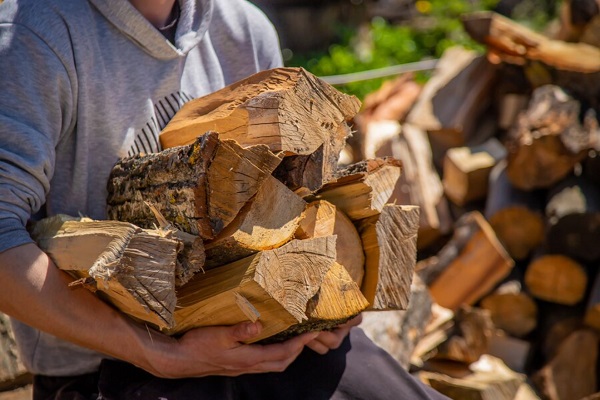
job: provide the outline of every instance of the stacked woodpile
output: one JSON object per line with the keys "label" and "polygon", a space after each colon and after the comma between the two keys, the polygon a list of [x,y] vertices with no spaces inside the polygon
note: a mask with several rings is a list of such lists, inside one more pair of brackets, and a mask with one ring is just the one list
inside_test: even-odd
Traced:
{"label": "stacked woodpile", "polygon": [[[540,35],[508,19],[489,12],[465,16],[463,24],[472,37],[488,48],[485,56],[458,47],[447,50],[430,79],[422,88],[409,76],[399,77],[365,100],[362,112],[356,118],[359,136],[347,150],[357,158],[391,156],[402,158],[405,171],[394,195],[398,204],[409,202],[420,206],[419,251],[411,303],[407,312],[394,312],[394,316],[368,315],[364,325],[371,336],[429,384],[454,399],[526,399],[579,400],[600,392],[598,377],[598,332],[600,328],[600,184],[600,127],[600,49],[597,41],[568,42]],[[600,16],[579,28],[577,38],[593,38]]]}
{"label": "stacked woodpile", "polygon": [[98,221],[61,215],[35,223],[31,235],[57,266],[77,278],[73,285],[87,287],[128,315],[174,336],[195,327],[233,324],[248,320],[261,320],[264,330],[255,340],[277,340],[306,331],[334,328],[368,308],[378,310],[407,309],[416,257],[416,241],[419,218],[419,207],[393,204],[388,201],[402,173],[401,162],[391,158],[368,159],[338,170],[338,157],[351,130],[347,123],[359,111],[360,101],[337,90],[301,69],[282,68],[259,73],[214,93],[187,103],[159,135],[164,151],[121,159],[114,167],[108,183],[108,221]]}

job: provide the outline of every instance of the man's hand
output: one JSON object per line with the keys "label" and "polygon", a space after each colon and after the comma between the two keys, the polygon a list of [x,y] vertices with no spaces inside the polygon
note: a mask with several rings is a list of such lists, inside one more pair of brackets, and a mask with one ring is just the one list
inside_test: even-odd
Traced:
{"label": "man's hand", "polygon": [[250,373],[279,372],[284,370],[293,362],[303,349],[305,344],[319,336],[318,332],[304,334],[281,343],[265,345],[255,344],[243,344],[243,342],[251,339],[259,334],[262,328],[260,322],[252,323],[248,322],[226,327],[207,327],[190,330],[179,339],[170,341],[158,334],[163,339],[159,339],[165,347],[159,344],[160,352],[154,355],[155,362],[150,361],[154,368],[145,367],[150,372],[158,376],[170,378],[195,377],[211,375],[219,375],[234,376]]}
{"label": "man's hand", "polygon": [[320,332],[316,338],[306,344],[312,350],[322,355],[326,354],[329,350],[336,349],[340,346],[352,327],[359,325],[362,321],[362,316],[360,313],[359,315],[331,331],[326,331]]}

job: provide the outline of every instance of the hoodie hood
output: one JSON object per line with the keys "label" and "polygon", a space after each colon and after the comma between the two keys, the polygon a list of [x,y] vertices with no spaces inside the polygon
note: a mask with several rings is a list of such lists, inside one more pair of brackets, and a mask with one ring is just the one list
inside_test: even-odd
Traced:
{"label": "hoodie hood", "polygon": [[132,41],[152,56],[159,59],[170,59],[185,55],[200,42],[208,30],[213,10],[212,0],[179,0],[180,11],[175,38],[175,46],[170,42],[147,20],[137,10],[128,0],[88,0],[107,20]]}

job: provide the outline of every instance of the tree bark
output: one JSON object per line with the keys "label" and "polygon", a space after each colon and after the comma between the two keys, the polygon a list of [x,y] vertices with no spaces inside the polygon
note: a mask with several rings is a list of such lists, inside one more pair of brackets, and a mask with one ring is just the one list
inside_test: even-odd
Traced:
{"label": "tree bark", "polygon": [[261,184],[269,177],[280,161],[265,145],[258,145],[244,149],[232,140],[220,140],[218,134],[210,132],[196,140],[192,145],[165,150],[160,153],[123,159],[113,168],[108,185],[108,214],[110,219],[130,222],[142,227],[151,228],[156,220],[146,203],[152,204],[169,222],[182,231],[208,239],[213,238],[219,233],[236,217],[240,210],[256,193]]}
{"label": "tree bark", "polygon": [[527,110],[520,116],[516,125],[509,133],[507,144],[508,155],[507,162],[507,176],[514,186],[523,190],[531,190],[541,188],[547,188],[558,182],[572,171],[575,165],[583,160],[589,150],[597,148],[600,144],[600,130],[596,129],[597,124],[591,123],[592,115],[588,116],[588,122],[583,125],[579,122],[580,108],[580,103],[572,98],[561,88],[551,85],[545,85],[535,90]]}
{"label": "tree bark", "polygon": [[57,267],[80,279],[75,284],[82,284],[98,294],[123,312],[135,318],[161,328],[171,328],[174,323],[173,314],[176,302],[175,291],[175,274],[178,252],[181,248],[181,242],[173,238],[172,232],[144,230],[129,223],[114,221],[80,221],[59,215],[39,221],[33,228],[32,236],[40,248],[49,255]]}

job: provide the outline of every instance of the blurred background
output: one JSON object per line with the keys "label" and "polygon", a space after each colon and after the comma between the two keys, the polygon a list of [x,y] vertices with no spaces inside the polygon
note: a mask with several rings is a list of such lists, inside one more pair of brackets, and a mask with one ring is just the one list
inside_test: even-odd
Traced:
{"label": "blurred background", "polygon": [[[491,10],[524,24],[537,31],[556,29],[560,0],[254,0],[256,4],[269,16],[279,33],[286,66],[300,66],[319,76],[345,74],[413,62],[425,59],[438,59],[448,47],[458,45],[483,52],[483,47],[470,38],[464,30],[460,20],[460,15],[483,10]],[[340,90],[357,95],[362,100],[366,94],[380,87],[382,78],[339,85]],[[417,79],[425,80],[428,75],[424,72]]]}

